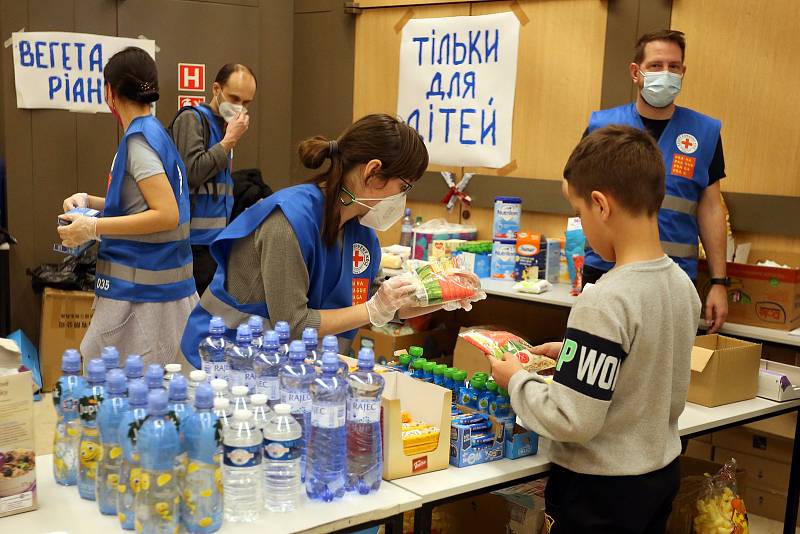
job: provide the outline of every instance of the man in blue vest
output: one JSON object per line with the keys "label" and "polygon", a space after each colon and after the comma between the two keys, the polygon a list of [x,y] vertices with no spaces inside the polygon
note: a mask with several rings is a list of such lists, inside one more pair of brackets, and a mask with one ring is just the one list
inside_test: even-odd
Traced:
{"label": "man in blue vest", "polygon": [[[610,124],[623,124],[646,130],[657,140],[663,156],[666,170],[666,193],[658,218],[662,248],[694,281],[697,277],[698,237],[702,240],[709,266],[712,286],[705,303],[705,318],[711,333],[717,332],[725,322],[728,313],[727,286],[731,285],[726,275],[726,226],[719,181],[725,177],[720,121],[683,107],[676,106],[674,101],[680,91],[684,73],[685,39],[682,31],[662,30],[643,35],[637,42],[634,61],[630,65],[630,77],[639,89],[636,101],[616,108],[594,112],[584,135]],[[583,277],[584,283],[593,283],[614,266],[587,247]]]}
{"label": "man in blue vest", "polygon": [[231,172],[234,148],[248,129],[250,117],[247,113],[247,107],[254,99],[257,83],[253,72],[245,65],[231,63],[223,66],[218,73],[212,86],[213,98],[209,103],[180,109],[173,120],[170,130],[187,169],[190,191],[191,213],[191,242],[193,254],[194,276],[198,292],[201,296],[215,274],[216,265],[209,251],[209,245],[230,222],[234,202]]}

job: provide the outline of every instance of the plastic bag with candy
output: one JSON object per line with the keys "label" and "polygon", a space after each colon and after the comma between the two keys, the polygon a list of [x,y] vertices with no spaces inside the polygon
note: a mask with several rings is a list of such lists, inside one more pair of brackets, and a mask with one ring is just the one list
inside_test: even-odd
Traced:
{"label": "plastic bag with candy", "polygon": [[417,299],[420,306],[431,306],[453,302],[478,299],[480,292],[480,279],[473,273],[463,268],[460,257],[439,259],[418,267],[411,272],[407,274],[415,285]]}
{"label": "plastic bag with candy", "polygon": [[485,353],[503,361],[506,352],[516,355],[525,370],[541,373],[552,373],[556,365],[556,361],[546,356],[532,353],[533,346],[519,336],[506,331],[495,331],[483,329],[470,329],[458,335]]}
{"label": "plastic bag with candy", "polygon": [[697,512],[693,522],[694,534],[749,534],[749,528],[746,509],[743,500],[739,494],[736,481],[736,459],[730,459],[717,474],[708,478],[706,483],[705,492],[696,502]]}

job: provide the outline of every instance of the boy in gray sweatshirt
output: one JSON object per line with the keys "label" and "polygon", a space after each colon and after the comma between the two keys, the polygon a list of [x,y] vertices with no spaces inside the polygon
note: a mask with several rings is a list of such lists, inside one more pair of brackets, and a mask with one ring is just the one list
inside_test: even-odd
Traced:
{"label": "boy in gray sweatshirt", "polygon": [[661,249],[657,217],[665,192],[665,173],[662,154],[650,134],[626,126],[611,126],[597,130],[582,140],[571,154],[564,172],[563,192],[581,220],[588,243],[605,259],[617,265],[579,297],[570,314],[563,342],[538,346],[535,351],[558,359],[551,385],[537,375],[526,373],[513,355],[507,354],[503,362],[490,357],[495,381],[510,391],[512,406],[527,427],[552,441],[550,456],[553,466],[546,492],[546,521],[550,534],[594,533],[663,533],[679,483],[678,458],[681,448],[677,424],[685,405],[690,375],[690,356],[699,320],[701,303],[691,280]]}

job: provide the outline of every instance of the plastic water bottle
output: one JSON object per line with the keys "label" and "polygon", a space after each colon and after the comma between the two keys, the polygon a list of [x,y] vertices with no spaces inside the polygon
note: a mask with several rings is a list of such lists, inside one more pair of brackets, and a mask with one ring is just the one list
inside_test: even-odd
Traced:
{"label": "plastic water bottle", "polygon": [[100,407],[97,418],[103,454],[98,463],[96,483],[96,492],[100,512],[105,515],[117,515],[117,498],[121,463],[123,458],[123,452],[119,437],[119,421],[129,409],[127,394],[128,388],[124,372],[118,368],[113,368],[106,373],[106,397]]}
{"label": "plastic water bottle", "polygon": [[164,366],[165,371],[163,379],[163,385],[166,390],[169,391],[169,383],[175,376],[180,374],[182,368],[181,364],[170,363]]}
{"label": "plastic water bottle", "polygon": [[223,446],[223,467],[224,509],[225,519],[234,522],[251,522],[257,519],[263,506],[262,488],[263,484],[263,473],[262,458],[263,440],[261,431],[256,428],[251,413],[245,410],[236,410],[234,414],[233,424],[225,431]]}
{"label": "plastic water bottle", "polygon": [[346,379],[338,375],[339,361],[336,354],[330,352],[323,355],[322,364],[322,375],[316,378],[310,388],[312,397],[311,430],[307,456],[306,492],[310,498],[329,502],[344,495],[346,486],[347,452],[346,429],[346,412],[347,390]]}
{"label": "plastic water bottle", "polygon": [[400,241],[400,245],[406,247],[411,247],[413,243],[413,239],[414,227],[411,216],[411,209],[406,207],[405,214],[402,220],[401,229]]}
{"label": "plastic water bottle", "polygon": [[135,523],[137,532],[150,533],[172,533],[178,530],[180,521],[179,492],[177,477],[174,471],[174,461],[180,450],[180,443],[178,430],[173,420],[169,415],[168,395],[162,388],[148,392],[148,415],[138,432],[137,446],[141,461],[141,476],[140,489],[135,498]]}
{"label": "plastic water bottle", "polygon": [[309,438],[310,428],[311,398],[310,387],[316,376],[316,372],[313,367],[305,364],[306,353],[304,344],[300,341],[293,341],[290,346],[288,362],[282,367],[279,374],[281,403],[290,405],[292,415],[300,425],[303,430],[301,446],[301,476],[305,481],[305,469],[306,447]]}
{"label": "plastic water bottle", "polygon": [[231,409],[234,414],[238,410],[250,410],[248,399],[249,391],[247,387],[242,385],[236,385],[231,388],[232,399],[231,400],[232,405]]}
{"label": "plastic water bottle", "polygon": [[307,328],[303,330],[302,339],[306,352],[306,364],[313,365],[318,369],[321,365],[321,359],[317,353],[318,343],[318,334],[315,328]]}
{"label": "plastic water bottle", "polygon": [[162,391],[166,394],[167,392],[164,386],[164,370],[159,364],[150,364],[147,368],[145,374],[145,382],[150,391],[158,390]]}
{"label": "plastic water bottle", "polygon": [[272,411],[267,404],[267,397],[263,394],[253,394],[250,398],[250,403],[256,427],[262,430],[268,423],[271,419],[273,414]]}
{"label": "plastic water bottle", "polygon": [[280,351],[284,356],[288,356],[290,346],[289,345],[291,333],[290,327],[288,323],[284,321],[278,321],[275,325],[275,330],[279,337]]}
{"label": "plastic water bottle", "polygon": [[275,413],[263,430],[264,472],[265,484],[265,507],[269,510],[275,512],[286,512],[294,510],[298,505],[301,488],[300,462],[302,437],[302,428],[291,415],[291,407],[287,404],[279,404],[274,407]]}
{"label": "plastic water bottle", "polygon": [[56,483],[69,486],[76,484],[78,475],[78,458],[80,434],[80,422],[78,410],[79,400],[87,384],[86,380],[81,376],[81,356],[77,350],[69,349],[62,354],[62,375],[57,382],[53,395],[53,400],[57,415],[56,430],[54,436],[54,445],[53,470]]}
{"label": "plastic water bottle", "polygon": [[189,403],[193,405],[195,397],[197,387],[201,384],[207,382],[207,376],[204,370],[194,370],[190,372],[187,392]]}
{"label": "plastic water bottle", "polygon": [[133,381],[139,381],[144,383],[144,362],[141,356],[137,354],[129,354],[126,359],[124,369],[125,374],[129,387]]}
{"label": "plastic water bottle", "polygon": [[101,358],[105,366],[106,371],[110,371],[111,369],[115,369],[120,367],[120,355],[116,347],[112,346],[105,346],[101,351]]}
{"label": "plastic water bottle", "polygon": [[[323,354],[326,352],[332,352],[338,355],[339,351],[339,345],[338,338],[332,335],[328,335],[323,338],[322,346]],[[349,368],[348,364],[340,360],[339,362],[340,372],[341,376],[346,377],[349,373]]]}
{"label": "plastic water bottle", "polygon": [[382,477],[382,432],[380,416],[381,412],[381,395],[385,385],[383,377],[374,371],[374,352],[367,347],[359,351],[358,370],[349,375],[347,405],[347,470],[348,476],[347,489],[364,495],[379,489]]}
{"label": "plastic water bottle", "polygon": [[217,455],[222,443],[217,418],[213,411],[214,394],[209,384],[201,383],[195,393],[194,413],[187,421],[184,428],[188,458],[188,463],[181,503],[181,523],[187,532],[206,534],[217,531],[222,523],[222,471]]}
{"label": "plastic water bottle", "polygon": [[250,327],[246,324],[241,324],[237,330],[236,343],[226,351],[229,368],[229,384],[231,388],[238,386],[246,386],[250,393],[254,392],[255,386],[255,374],[253,368],[253,361],[255,358],[255,349],[251,346],[252,338]]}
{"label": "plastic water bottle", "polygon": [[177,427],[179,432],[180,448],[180,452],[175,459],[174,469],[177,477],[180,495],[183,491],[186,470],[188,461],[186,440],[184,432],[184,428],[187,421],[193,414],[194,410],[188,399],[188,383],[183,375],[178,374],[173,377],[169,384],[169,406],[170,414],[177,418]]}
{"label": "plastic water bottle", "polygon": [[225,398],[230,399],[228,387],[228,382],[224,379],[213,379],[209,382],[214,392],[215,397]]}
{"label": "plastic water bottle", "polygon": [[247,324],[250,328],[252,339],[252,344],[255,349],[260,349],[263,343],[264,321],[262,317],[255,315],[249,317]]}
{"label": "plastic water bottle", "polygon": [[97,475],[97,465],[103,454],[96,420],[98,411],[105,395],[105,365],[101,359],[93,359],[88,363],[87,383],[80,398],[78,408],[81,421],[81,435],[79,444],[80,464],[78,474],[78,487],[80,496],[87,500],[96,500],[96,491],[95,482]]}
{"label": "plastic water bottle", "polygon": [[232,414],[230,408],[230,400],[223,397],[214,397],[213,403],[213,407],[215,415],[219,421],[223,430],[230,426],[232,419]]}
{"label": "plastic water bottle", "polygon": [[280,355],[280,344],[277,332],[273,331],[268,331],[264,334],[262,345],[256,354],[253,364],[256,377],[256,393],[265,395],[269,406],[273,407],[280,402],[280,390],[279,373],[281,366],[285,364],[287,357]]}
{"label": "plastic water bottle", "polygon": [[200,356],[202,364],[202,368],[206,373],[209,379],[213,379],[218,378],[228,380],[228,366],[225,353],[227,344],[224,337],[226,330],[226,326],[223,317],[213,316],[209,322],[209,336],[202,340],[198,347],[198,352]]}
{"label": "plastic water bottle", "polygon": [[139,428],[147,415],[147,400],[148,390],[143,381],[129,383],[128,394],[129,411],[123,414],[118,427],[118,440],[122,447],[123,454],[121,463],[117,499],[117,514],[121,527],[126,530],[134,530],[134,497],[141,489],[141,475],[140,456],[136,447]]}

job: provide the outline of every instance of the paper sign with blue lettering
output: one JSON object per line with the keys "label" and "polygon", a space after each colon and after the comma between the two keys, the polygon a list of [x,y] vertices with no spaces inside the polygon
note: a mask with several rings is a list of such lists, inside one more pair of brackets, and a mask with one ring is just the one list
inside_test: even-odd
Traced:
{"label": "paper sign with blue lettering", "polygon": [[104,96],[103,68],[111,56],[129,46],[140,47],[155,59],[155,40],[124,38],[100,35],[62,32],[14,32],[12,36],[15,83],[18,108],[35,109],[62,109],[86,113],[109,112]]}
{"label": "paper sign with blue lettering", "polygon": [[520,22],[512,12],[489,15],[410,20],[403,29],[400,51],[398,114],[423,137],[429,152],[430,163],[451,166],[500,168],[511,161],[512,127]]}

